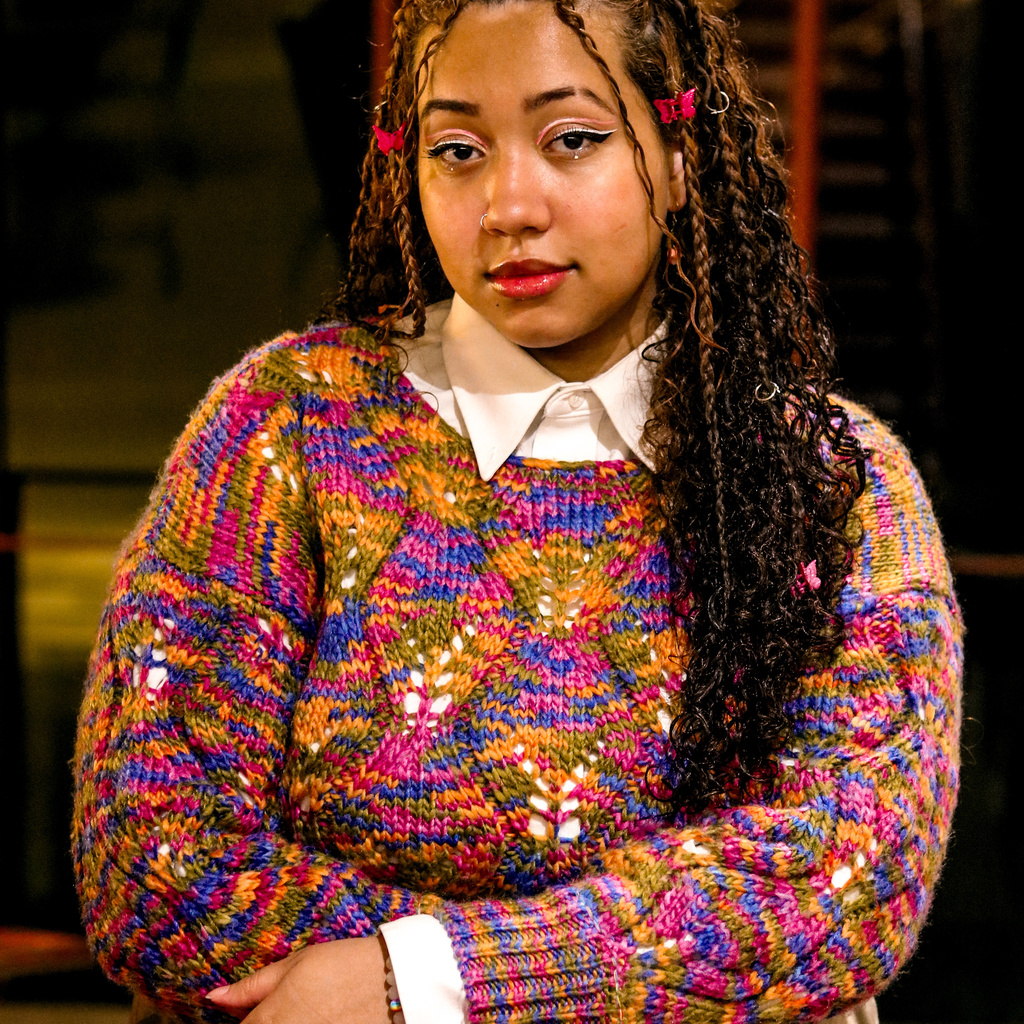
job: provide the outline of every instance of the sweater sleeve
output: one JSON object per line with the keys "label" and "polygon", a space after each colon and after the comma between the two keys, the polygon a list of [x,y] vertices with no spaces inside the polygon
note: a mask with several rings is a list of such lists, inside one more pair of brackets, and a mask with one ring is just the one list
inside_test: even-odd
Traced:
{"label": "sweater sleeve", "polygon": [[316,634],[320,564],[293,395],[303,392],[293,359],[276,359],[272,347],[216,385],[169,460],[161,486],[117,569],[93,659],[79,726],[73,851],[86,930],[98,961],[114,981],[145,992],[187,1019],[228,1019],[202,1002],[204,993],[310,943],[373,933],[380,922],[412,913],[424,905],[403,889],[371,884],[361,871],[295,840],[289,813],[305,799],[285,772],[291,713]]}
{"label": "sweater sleeve", "polygon": [[437,912],[452,940],[466,989],[469,1021],[817,1021],[870,997],[886,985],[913,950],[937,881],[957,792],[961,622],[929,501],[905,453],[885,431],[862,419],[865,443],[874,450],[868,469],[868,486],[857,507],[863,537],[838,610],[846,624],[846,639],[829,665],[808,667],[789,709],[794,727],[771,790],[762,802],[705,813],[701,818],[605,852],[587,875],[528,899],[448,903]]}

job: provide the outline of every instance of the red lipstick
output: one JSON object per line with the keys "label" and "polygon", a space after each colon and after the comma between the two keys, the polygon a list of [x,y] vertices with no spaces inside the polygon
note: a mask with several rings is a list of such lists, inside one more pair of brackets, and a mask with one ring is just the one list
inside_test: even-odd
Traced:
{"label": "red lipstick", "polygon": [[540,260],[531,259],[527,260],[504,262],[488,272],[487,277],[492,287],[505,297],[515,299],[526,299],[544,296],[555,290],[569,274],[572,266],[560,266]]}

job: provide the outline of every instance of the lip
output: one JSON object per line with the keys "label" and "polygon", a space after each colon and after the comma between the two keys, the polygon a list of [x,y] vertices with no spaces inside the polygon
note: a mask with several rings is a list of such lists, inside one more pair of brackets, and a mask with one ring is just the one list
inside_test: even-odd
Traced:
{"label": "lip", "polygon": [[559,287],[571,271],[571,266],[552,264],[542,260],[531,259],[516,261],[508,261],[500,264],[485,274],[492,287],[503,296],[515,299],[524,299],[540,297],[550,293]]}

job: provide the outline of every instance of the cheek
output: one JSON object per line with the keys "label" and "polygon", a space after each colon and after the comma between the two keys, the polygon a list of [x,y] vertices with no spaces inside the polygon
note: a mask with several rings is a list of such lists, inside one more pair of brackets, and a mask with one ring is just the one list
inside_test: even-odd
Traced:
{"label": "cheek", "polygon": [[444,219],[440,214],[445,204],[440,190],[430,174],[419,167],[419,183],[418,190],[421,210],[429,232],[433,238],[435,234],[443,229]]}
{"label": "cheek", "polygon": [[443,226],[443,220],[439,215],[439,205],[431,190],[420,190],[420,206],[428,232],[431,238],[436,244]]}
{"label": "cheek", "polygon": [[636,189],[624,187],[611,200],[606,208],[607,216],[602,234],[603,248],[617,259],[646,264],[659,247],[661,233],[650,214],[650,209],[646,194],[641,192],[638,196]]}
{"label": "cheek", "polygon": [[446,275],[450,277],[459,273],[460,267],[474,250],[478,222],[470,223],[470,219],[458,209],[456,205],[429,194],[421,194],[421,207],[429,236]]}

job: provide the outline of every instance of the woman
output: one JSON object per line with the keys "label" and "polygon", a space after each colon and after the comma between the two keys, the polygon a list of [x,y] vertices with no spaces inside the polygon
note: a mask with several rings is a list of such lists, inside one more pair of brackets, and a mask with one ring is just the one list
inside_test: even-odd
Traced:
{"label": "woman", "polygon": [[939,535],[917,475],[900,445],[863,411],[828,396],[832,354],[784,215],[784,187],[723,25],[692,1],[410,0],[396,14],[395,46],[336,320],[265,345],[215,385],[181,440],[115,578],[81,720],[75,848],[87,931],[107,972],[187,1019],[270,1021],[504,1021],[817,1020],[866,1003],[910,955],[938,875],[956,796],[960,622]]}

